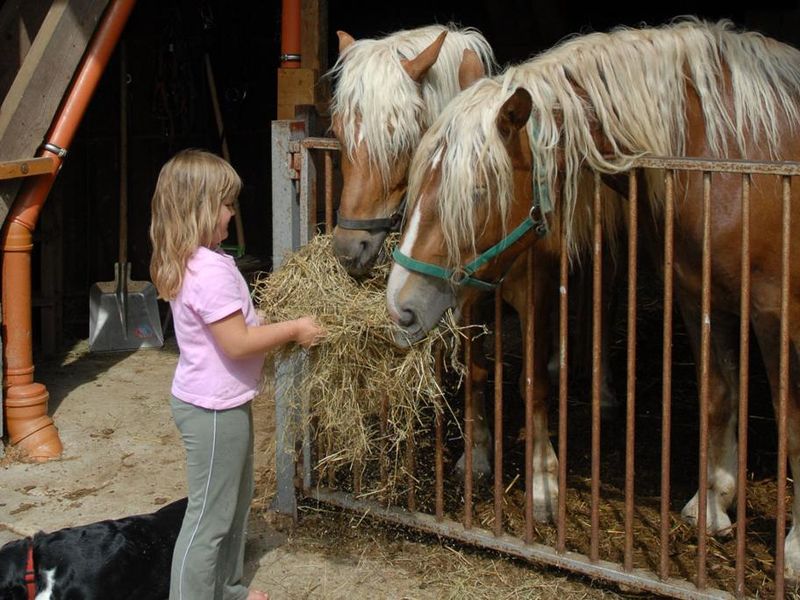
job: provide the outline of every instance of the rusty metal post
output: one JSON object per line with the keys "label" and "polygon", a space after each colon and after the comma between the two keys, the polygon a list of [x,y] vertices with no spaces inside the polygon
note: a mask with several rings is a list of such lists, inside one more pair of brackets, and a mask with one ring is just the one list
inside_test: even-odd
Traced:
{"label": "rusty metal post", "polygon": [[784,550],[786,519],[787,444],[787,408],[789,389],[789,307],[791,216],[791,180],[790,176],[783,176],[782,213],[782,267],[781,300],[779,400],[777,415],[778,435],[778,448],[776,514],[775,582],[776,598],[783,598],[785,591],[785,580],[784,576],[785,558]]}
{"label": "rusty metal post", "polygon": [[525,383],[525,526],[524,541],[529,544],[533,542],[533,459],[534,437],[533,401],[534,357],[534,322],[535,308],[533,276],[534,268],[534,252],[532,248],[527,251],[526,261],[527,295],[527,311],[524,341],[525,351],[524,356]]}
{"label": "rusty metal post", "polygon": [[660,553],[659,574],[662,580],[669,578],[669,564],[670,550],[669,546],[670,526],[670,515],[671,471],[670,467],[671,451],[672,407],[672,358],[673,312],[674,299],[673,291],[674,227],[674,171],[668,169],[665,174],[664,237],[663,275],[664,279],[663,304],[662,383],[662,412],[660,504]]}
{"label": "rusty metal post", "polygon": [[[436,520],[440,522],[444,519],[444,497],[443,486],[444,472],[443,449],[443,408],[436,409],[435,422],[435,512]],[[437,384],[441,387],[442,383],[443,355],[443,349],[441,344],[437,346],[435,354],[435,376]]]}
{"label": "rusty metal post", "polygon": [[743,599],[746,595],[745,584],[747,488],[748,425],[749,383],[750,303],[750,187],[751,179],[749,175],[743,173],[741,202],[742,218],[741,245],[740,333],[739,384],[737,489],[736,554],[736,596]]}
{"label": "rusty metal post", "polygon": [[561,232],[559,302],[559,409],[558,440],[558,459],[559,463],[558,482],[559,490],[557,516],[557,538],[556,551],[563,554],[566,549],[566,516],[567,474],[568,422],[568,326],[569,316],[568,291],[569,269],[569,252],[566,241],[567,220],[561,217]]}
{"label": "rusty metal post", "polygon": [[709,374],[711,322],[711,172],[703,171],[703,225],[702,248],[702,290],[701,299],[700,400],[698,503],[697,529],[698,545],[696,586],[700,589],[705,589],[707,584],[706,564],[707,560],[707,506],[708,484],[708,439],[709,417]]}
{"label": "rusty metal post", "polygon": [[[472,372],[473,341],[470,335],[465,344],[464,351],[464,359],[467,366],[467,375],[464,382],[465,389],[464,394],[464,452],[465,460],[464,483],[464,514],[463,521],[464,527],[468,529],[472,527],[473,509],[473,476],[472,472],[473,462],[472,448],[473,440],[473,415]],[[466,306],[464,313],[465,325],[472,325],[472,313],[471,306]]]}
{"label": "rusty metal post", "polygon": [[632,170],[629,175],[629,195],[628,199],[629,209],[628,260],[627,367],[626,445],[625,486],[625,530],[624,569],[630,572],[633,568],[634,500],[635,432],[636,384],[636,320],[638,245],[637,233],[638,229],[638,194],[636,172]]}
{"label": "rusty metal post", "polygon": [[601,356],[602,318],[600,310],[602,303],[602,235],[601,200],[599,174],[595,172],[595,179],[593,205],[593,247],[592,252],[593,268],[592,349],[591,440],[591,510],[590,559],[596,562],[599,558],[599,511],[601,474],[600,470],[601,410],[601,390],[602,368]]}
{"label": "rusty metal post", "polygon": [[503,534],[503,502],[504,496],[503,473],[503,377],[502,307],[503,303],[502,287],[498,286],[495,291],[494,304],[494,409],[494,520],[494,533],[497,537]]}

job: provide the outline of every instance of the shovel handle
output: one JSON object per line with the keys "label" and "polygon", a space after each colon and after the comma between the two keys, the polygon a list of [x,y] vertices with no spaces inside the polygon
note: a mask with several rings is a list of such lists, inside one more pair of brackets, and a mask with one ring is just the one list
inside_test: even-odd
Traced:
{"label": "shovel handle", "polygon": [[125,42],[120,40],[120,148],[119,211],[119,265],[127,265],[127,231],[128,153],[127,110],[127,59]]}

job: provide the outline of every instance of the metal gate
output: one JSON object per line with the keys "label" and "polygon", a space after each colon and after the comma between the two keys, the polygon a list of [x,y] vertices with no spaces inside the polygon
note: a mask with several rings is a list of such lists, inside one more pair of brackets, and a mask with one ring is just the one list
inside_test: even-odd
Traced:
{"label": "metal gate", "polygon": [[[789,197],[792,178],[800,174],[800,163],[639,159],[628,177],[627,283],[625,287],[624,352],[625,378],[624,424],[607,425],[601,418],[601,357],[603,245],[600,218],[595,219],[591,268],[592,326],[591,376],[583,405],[571,401],[569,314],[570,266],[565,252],[561,255],[558,307],[559,378],[556,425],[559,493],[556,525],[542,525],[534,521],[532,506],[532,353],[534,332],[530,326],[521,341],[526,345],[525,374],[525,472],[519,474],[525,485],[521,522],[514,528],[508,526],[509,492],[515,484],[504,470],[504,382],[503,302],[500,289],[495,293],[494,354],[494,472],[491,490],[478,489],[468,467],[460,491],[464,502],[456,508],[444,501],[450,483],[444,469],[445,415],[437,414],[430,433],[434,440],[433,488],[423,490],[413,443],[406,448],[409,483],[405,506],[391,505],[379,499],[358,498],[361,481],[353,481],[353,491],[337,490],[335,482],[315,467],[309,432],[303,440],[292,439],[288,423],[295,419],[281,391],[290,382],[297,364],[284,363],[279,367],[276,406],[278,489],[274,509],[296,516],[296,494],[415,529],[648,592],[683,598],[713,598],[759,596],[785,597],[788,587],[783,575],[787,493],[786,414],[788,397],[788,300],[783,302],[780,346],[781,388],[777,415],[761,417],[777,440],[776,461],[769,485],[771,505],[764,510],[747,506],[758,483],[748,480],[748,460],[739,460],[733,541],[721,543],[707,535],[705,496],[700,494],[697,527],[689,534],[677,524],[675,485],[706,489],[708,460],[710,307],[710,195],[713,173],[739,173],[743,179],[742,212],[749,216],[749,180],[754,173],[781,179],[785,229],[777,234],[787,274],[789,257]],[[279,266],[283,252],[297,249],[319,230],[331,231],[334,224],[334,162],[339,148],[335,139],[304,137],[302,121],[273,121],[273,156],[274,266]],[[674,183],[677,173],[701,171],[705,195],[700,379],[690,401],[698,440],[676,443],[676,399],[674,368],[686,368],[673,320]],[[639,331],[642,287],[638,235],[637,171],[663,169],[666,193],[664,210],[663,281],[659,284],[657,325],[661,341],[654,369],[661,374],[643,397],[636,374],[644,359],[639,349],[648,333]],[[748,426],[753,420],[748,396],[751,387],[750,326],[749,217],[742,230],[742,276],[739,362],[740,366],[738,422],[739,456],[748,457]],[[472,397],[467,376],[462,427],[467,466],[471,464]],[[584,454],[569,455],[570,446],[581,446],[570,426],[582,422],[587,438]],[[691,567],[676,568],[672,557],[681,543],[692,551]],[[693,447],[694,471],[675,464],[686,446]],[[756,555],[752,545],[766,535],[769,559]],[[594,215],[600,215],[600,177],[595,176]],[[606,439],[616,440],[609,453],[618,455],[616,461],[605,465]],[[623,474],[610,473],[619,486],[606,485],[605,475],[617,465]],[[474,521],[479,506],[487,516],[488,527]],[[651,463],[636,464],[648,449]],[[298,460],[284,449],[292,449],[302,447]],[[604,543],[611,537],[619,542],[609,550]],[[788,297],[788,276],[784,274],[784,297]],[[610,514],[617,524],[608,526]]]}

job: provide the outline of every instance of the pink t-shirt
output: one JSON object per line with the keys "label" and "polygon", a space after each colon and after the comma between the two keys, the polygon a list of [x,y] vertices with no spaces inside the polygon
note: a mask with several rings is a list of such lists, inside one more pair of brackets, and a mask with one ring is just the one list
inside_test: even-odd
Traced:
{"label": "pink t-shirt", "polygon": [[228,358],[214,340],[209,325],[240,310],[248,326],[259,325],[259,319],[253,306],[247,284],[236,266],[233,258],[222,251],[200,247],[189,259],[180,292],[170,303],[180,354],[171,389],[172,394],[180,400],[208,409],[221,410],[241,405],[252,399],[257,393],[265,354],[235,360]]}

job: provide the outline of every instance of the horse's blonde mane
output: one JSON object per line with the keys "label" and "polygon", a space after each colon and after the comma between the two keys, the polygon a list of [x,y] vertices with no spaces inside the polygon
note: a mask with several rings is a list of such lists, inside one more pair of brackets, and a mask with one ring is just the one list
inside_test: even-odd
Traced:
{"label": "horse's blonde mane", "polygon": [[[464,50],[468,48],[477,52],[488,73],[494,68],[494,55],[489,43],[478,31],[471,28],[458,29],[454,24],[446,25],[433,25],[411,30],[398,31],[383,38],[357,40],[341,54],[328,74],[336,79],[336,84],[331,106],[331,114],[341,119],[345,151],[352,153],[361,140],[366,141],[371,163],[377,168],[386,184],[392,166],[397,158],[413,152],[424,132],[452,98],[459,92],[458,71]],[[448,31],[438,58],[419,85],[411,79],[402,66],[401,59],[412,59],[433,42],[444,30]]]}
{"label": "horse's blonde mane", "polygon": [[[533,110],[527,127],[537,175],[549,186],[551,198],[560,198],[559,213],[571,223],[567,241],[572,257],[591,238],[587,220],[576,211],[580,176],[584,166],[606,174],[628,170],[633,159],[641,155],[683,156],[685,151],[687,86],[691,85],[701,102],[709,149],[718,157],[734,151],[745,158],[749,139],[762,138],[774,157],[780,134],[781,115],[789,123],[797,122],[800,87],[800,51],[755,33],[734,31],[729,21],[710,24],[689,17],[658,28],[646,29],[618,28],[609,33],[595,33],[569,39],[558,46],[491,79],[480,80],[454,99],[426,134],[413,161],[409,177],[409,198],[416,199],[426,167],[435,161],[441,164],[442,178],[439,193],[439,211],[452,262],[459,261],[459,248],[481,234],[473,221],[475,187],[489,187],[497,209],[504,215],[513,199],[512,168],[494,122],[501,106],[519,86],[524,87],[532,96]],[[612,156],[604,156],[590,132],[598,126],[612,149]],[[556,196],[557,150],[563,152],[563,190]],[[726,101],[726,86],[730,86],[730,101]]]}

